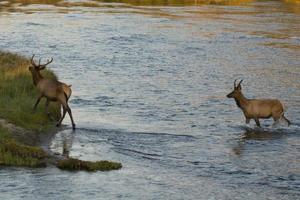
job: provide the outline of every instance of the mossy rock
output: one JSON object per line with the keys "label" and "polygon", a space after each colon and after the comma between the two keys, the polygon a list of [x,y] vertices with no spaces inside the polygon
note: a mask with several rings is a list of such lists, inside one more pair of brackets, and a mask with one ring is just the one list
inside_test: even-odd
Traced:
{"label": "mossy rock", "polygon": [[66,159],[58,161],[57,165],[56,165],[59,169],[73,171],[83,170],[88,171],[102,171],[117,170],[121,168],[122,168],[122,164],[120,163],[108,161],[98,161],[94,162],[88,161],[84,161],[77,159],[71,158],[67,158],[69,159]]}

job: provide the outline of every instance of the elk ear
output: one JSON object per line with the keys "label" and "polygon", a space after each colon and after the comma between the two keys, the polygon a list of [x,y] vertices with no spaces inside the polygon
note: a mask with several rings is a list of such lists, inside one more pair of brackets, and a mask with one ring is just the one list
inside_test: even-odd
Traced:
{"label": "elk ear", "polygon": [[47,67],[45,66],[41,66],[43,67],[39,67],[39,70],[43,70]]}

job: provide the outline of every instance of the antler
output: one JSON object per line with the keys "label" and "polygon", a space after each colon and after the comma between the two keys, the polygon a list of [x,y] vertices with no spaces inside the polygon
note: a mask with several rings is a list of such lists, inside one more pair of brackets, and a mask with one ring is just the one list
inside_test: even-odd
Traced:
{"label": "antler", "polygon": [[234,88],[236,88],[236,83],[237,79],[235,79],[234,84]]}
{"label": "antler", "polygon": [[52,56],[50,60],[47,60],[47,63],[39,66],[43,68],[44,68],[53,61],[53,60]]}
{"label": "antler", "polygon": [[31,64],[36,67],[37,67],[39,66],[35,64],[37,63],[34,62],[34,57],[35,55],[33,53],[31,60]]}
{"label": "antler", "polygon": [[48,62],[44,64],[41,64],[41,59],[39,59],[39,61],[38,66],[34,61],[34,55],[35,57],[34,53],[33,56],[31,58],[31,64],[35,67],[40,68],[42,70],[43,69],[54,60],[53,59],[51,56],[51,59],[46,61]]}

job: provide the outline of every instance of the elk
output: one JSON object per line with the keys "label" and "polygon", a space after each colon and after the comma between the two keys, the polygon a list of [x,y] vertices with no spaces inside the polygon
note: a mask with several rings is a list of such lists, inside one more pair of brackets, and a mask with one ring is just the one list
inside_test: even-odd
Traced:
{"label": "elk", "polygon": [[74,131],[75,129],[75,124],[73,119],[72,112],[68,104],[68,101],[72,93],[71,86],[56,80],[45,78],[41,75],[40,71],[45,69],[47,65],[51,63],[54,59],[47,60],[47,63],[43,64],[41,64],[41,59],[39,59],[39,63],[37,65],[34,61],[34,54],[31,59],[31,65],[33,65],[29,67],[29,71],[31,72],[33,80],[33,83],[37,88],[39,92],[39,95],[33,109],[35,110],[39,103],[41,99],[41,98],[45,97],[46,99],[46,105],[45,109],[48,116],[50,117],[50,112],[49,114],[48,108],[50,101],[59,102],[63,109],[63,114],[57,123],[56,126],[60,126],[65,116],[65,115],[67,111],[69,115],[72,123],[72,127]]}
{"label": "elk", "polygon": [[236,79],[234,82],[234,90],[226,96],[229,98],[234,98],[235,101],[237,105],[243,112],[246,119],[246,124],[249,124],[250,120],[254,119],[257,126],[260,127],[260,124],[259,120],[260,118],[265,119],[272,117],[274,121],[274,124],[276,124],[281,120],[279,119],[284,119],[290,126],[291,122],[284,116],[284,109],[283,105],[279,100],[275,99],[248,99],[243,95],[242,90],[241,84],[243,80],[241,80],[236,86]]}

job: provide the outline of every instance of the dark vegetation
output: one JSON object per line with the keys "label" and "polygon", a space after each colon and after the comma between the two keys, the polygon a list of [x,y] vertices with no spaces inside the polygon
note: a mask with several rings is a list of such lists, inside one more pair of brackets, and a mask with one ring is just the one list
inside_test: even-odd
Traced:
{"label": "dark vegetation", "polygon": [[76,171],[80,170],[91,171],[102,171],[117,170],[121,168],[122,167],[121,163],[112,162],[108,161],[96,161],[98,162],[83,161],[76,159],[72,158],[68,158],[70,159],[61,160],[57,163],[57,167],[63,170]]}

